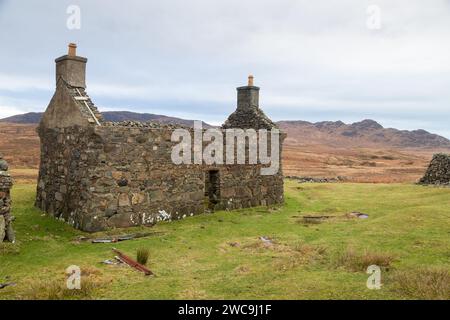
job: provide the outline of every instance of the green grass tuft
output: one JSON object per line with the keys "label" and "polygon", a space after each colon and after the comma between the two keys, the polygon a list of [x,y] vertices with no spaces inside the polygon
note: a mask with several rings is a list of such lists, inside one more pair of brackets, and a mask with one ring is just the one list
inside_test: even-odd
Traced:
{"label": "green grass tuft", "polygon": [[352,248],[348,248],[338,256],[335,263],[336,267],[344,267],[350,271],[365,271],[370,265],[375,265],[387,271],[395,259],[394,255],[387,253],[365,251],[362,253],[358,253]]}
{"label": "green grass tuft", "polygon": [[138,248],[137,253],[137,262],[143,265],[146,265],[149,257],[150,252],[149,249],[145,248]]}

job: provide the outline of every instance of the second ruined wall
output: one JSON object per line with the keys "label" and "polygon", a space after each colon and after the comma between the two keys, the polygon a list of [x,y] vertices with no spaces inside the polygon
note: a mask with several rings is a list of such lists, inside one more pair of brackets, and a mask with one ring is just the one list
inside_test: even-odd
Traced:
{"label": "second ruined wall", "polygon": [[433,184],[437,185],[450,186],[450,154],[439,153],[434,155],[424,175],[419,182],[421,184]]}
{"label": "second ruined wall", "polygon": [[11,177],[8,172],[8,166],[7,162],[3,158],[0,153],[0,244],[4,241],[15,242],[15,236],[12,225],[13,218],[11,214],[11,202],[10,189],[12,188],[13,182]]}

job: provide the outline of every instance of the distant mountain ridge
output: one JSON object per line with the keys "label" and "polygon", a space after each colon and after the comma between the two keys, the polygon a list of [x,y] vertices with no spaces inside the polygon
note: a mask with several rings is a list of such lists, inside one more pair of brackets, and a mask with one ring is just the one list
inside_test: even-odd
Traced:
{"label": "distant mountain ridge", "polygon": [[[178,124],[188,126],[192,126],[194,120],[189,120],[173,117],[162,115],[146,113],[139,113],[127,111],[107,111],[101,113],[106,121],[114,122],[127,121],[136,121],[145,122],[150,121],[162,123],[167,124]],[[0,122],[14,123],[21,124],[38,124],[43,115],[43,112],[31,112],[29,113],[21,114],[1,119],[0,118]],[[207,128],[212,126],[204,122],[203,121],[203,126]]]}
{"label": "distant mountain ridge", "polygon": [[43,114],[42,112],[28,112],[30,113],[21,114],[8,117],[1,119],[0,118],[0,122],[4,122],[22,124],[38,124]]}
{"label": "distant mountain ridge", "polygon": [[305,121],[280,121],[276,123],[288,134],[286,143],[291,144],[320,144],[346,147],[350,146],[361,147],[373,147],[377,146],[388,147],[427,148],[450,148],[450,140],[444,137],[434,134],[422,129],[414,130],[410,131],[391,128],[385,128],[374,120],[368,119],[350,124],[346,124],[341,121],[325,121],[313,123]]}
{"label": "distant mountain ridge", "polygon": [[[349,124],[339,121],[325,121],[313,123],[307,121],[295,120],[281,121],[277,122],[280,128],[286,132],[288,136],[285,142],[289,145],[326,145],[338,147],[346,147],[350,146],[361,147],[436,148],[450,149],[450,140],[446,138],[421,129],[409,131],[390,128],[385,128],[374,120],[367,119],[362,121]],[[187,126],[193,126],[193,120],[188,120],[169,116],[146,113],[139,113],[127,111],[108,111],[102,113],[106,121],[152,121],[167,124],[179,124]],[[6,123],[27,124],[38,124],[43,114],[33,112],[0,119],[0,122]],[[203,122],[203,126],[206,128],[213,126]]]}

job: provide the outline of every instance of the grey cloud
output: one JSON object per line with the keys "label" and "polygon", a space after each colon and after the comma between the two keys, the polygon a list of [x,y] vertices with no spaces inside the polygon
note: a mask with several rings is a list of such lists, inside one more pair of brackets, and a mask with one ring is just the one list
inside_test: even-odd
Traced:
{"label": "grey cloud", "polygon": [[[67,42],[78,42],[80,54],[88,57],[88,90],[98,104],[110,109],[126,107],[131,110],[170,114],[221,122],[235,106],[235,87],[244,84],[247,73],[254,73],[256,84],[262,86],[261,101],[266,113],[276,119],[333,120],[349,121],[369,116],[385,124],[393,123],[400,128],[414,129],[410,125],[418,125],[427,130],[450,136],[443,125],[450,119],[449,101],[450,71],[450,44],[447,40],[450,33],[450,6],[448,1],[390,0],[297,1],[291,0],[269,1],[206,0],[132,1],[105,0],[97,1],[11,1],[0,1],[0,88],[0,108],[5,112],[29,109],[29,101],[37,101],[36,110],[43,110],[52,93],[54,58],[65,53]],[[378,4],[382,11],[382,29],[374,32],[366,28],[366,9],[369,4]],[[71,31],[66,28],[66,7],[71,4],[80,5],[82,15],[81,30]]]}

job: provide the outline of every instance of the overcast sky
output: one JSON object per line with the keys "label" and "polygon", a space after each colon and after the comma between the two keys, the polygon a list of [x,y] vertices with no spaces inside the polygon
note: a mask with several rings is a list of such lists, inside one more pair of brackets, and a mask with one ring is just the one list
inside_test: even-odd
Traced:
{"label": "overcast sky", "polygon": [[[309,1],[295,0],[213,0],[120,1],[116,0],[92,1],[48,1],[0,0],[0,118],[20,113],[45,110],[54,90],[54,58],[66,54],[69,41],[78,43],[78,54],[88,58],[87,84],[88,93],[101,110],[124,110],[162,114],[206,121],[215,124],[221,124],[236,107],[236,87],[246,84],[247,74],[255,74],[255,85],[261,86],[260,97],[261,108],[274,120],[305,120],[310,121],[339,120],[350,122],[371,118],[385,126],[403,129],[424,129],[450,138],[450,0],[372,0]],[[81,11],[81,28],[70,30],[67,26],[67,7],[77,4]],[[380,10],[381,22],[377,30],[376,13],[367,8],[375,4]]]}

